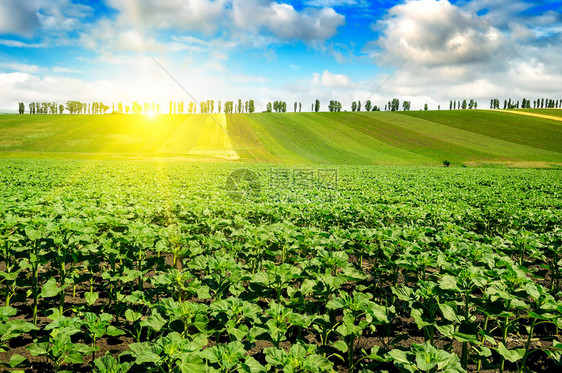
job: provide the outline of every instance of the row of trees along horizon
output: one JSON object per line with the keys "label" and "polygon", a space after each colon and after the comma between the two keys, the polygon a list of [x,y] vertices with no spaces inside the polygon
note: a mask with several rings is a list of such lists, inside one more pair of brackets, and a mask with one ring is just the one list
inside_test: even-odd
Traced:
{"label": "row of trees along horizon", "polygon": [[[198,109],[201,114],[215,113],[215,107],[221,113],[255,113],[255,100],[243,101],[239,98],[238,101],[227,101],[223,103],[219,100],[215,106],[215,100],[207,100],[199,103],[189,102],[186,106],[183,101],[177,102],[169,101],[169,114],[196,114]],[[28,104],[28,114],[62,114],[66,112],[73,114],[106,114],[110,107],[102,102],[85,103],[78,101],[67,101],[64,105],[53,102],[32,102]],[[557,100],[545,98],[540,98],[531,102],[525,98],[521,101],[514,101],[510,98],[504,100],[503,109],[534,108],[538,109],[547,108],[562,108],[562,99]],[[159,104],[146,102],[142,105],[135,101],[129,106],[120,102],[111,106],[111,114],[136,114],[161,113],[161,108]],[[475,99],[466,100],[450,100],[449,110],[472,109],[478,109],[478,103]],[[400,99],[394,98],[385,104],[384,111],[399,111],[402,106],[402,111],[409,111],[411,107],[411,101],[404,100],[400,106]],[[360,101],[352,101],[351,106],[351,111],[382,111],[368,99],[363,105]],[[287,103],[283,101],[267,102],[265,112],[287,113]],[[328,105],[328,111],[333,112],[341,112],[343,107],[340,101],[331,100]],[[501,104],[499,99],[493,98],[490,102],[490,109],[500,109]],[[320,112],[320,102],[317,98],[311,105],[311,112]],[[294,102],[293,108],[294,112],[302,112],[302,102]],[[25,114],[26,106],[23,102],[19,102],[19,114]],[[426,102],[423,109],[428,111],[429,107]],[[442,106],[438,105],[438,111]]]}

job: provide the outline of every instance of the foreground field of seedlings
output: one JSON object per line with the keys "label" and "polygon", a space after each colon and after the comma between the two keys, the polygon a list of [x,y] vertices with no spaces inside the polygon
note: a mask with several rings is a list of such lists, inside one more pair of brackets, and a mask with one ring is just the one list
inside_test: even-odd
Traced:
{"label": "foreground field of seedlings", "polygon": [[0,160],[0,362],[7,370],[124,372],[128,371],[179,372],[370,372],[556,371],[562,363],[560,277],[562,246],[562,170],[340,167],[334,170],[269,166],[243,166],[258,175],[258,183],[236,184],[243,193],[233,193],[227,177],[240,166],[229,164],[192,164],[122,161],[62,161]]}

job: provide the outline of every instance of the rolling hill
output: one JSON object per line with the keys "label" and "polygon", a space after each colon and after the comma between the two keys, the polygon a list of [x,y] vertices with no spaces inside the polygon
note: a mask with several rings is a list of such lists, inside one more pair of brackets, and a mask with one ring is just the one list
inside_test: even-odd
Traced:
{"label": "rolling hill", "polygon": [[[194,160],[231,160],[257,162],[299,164],[368,164],[391,165],[440,165],[445,158],[454,164],[467,163],[473,164],[504,163],[533,166],[562,164],[562,121],[555,119],[562,116],[562,110],[527,111],[540,116],[519,115],[513,111],[457,110],[458,111],[299,113],[272,113],[209,115],[162,115],[152,118],[141,115],[0,115],[0,157],[125,158],[142,159],[148,157]],[[541,113],[549,117],[540,117]]]}

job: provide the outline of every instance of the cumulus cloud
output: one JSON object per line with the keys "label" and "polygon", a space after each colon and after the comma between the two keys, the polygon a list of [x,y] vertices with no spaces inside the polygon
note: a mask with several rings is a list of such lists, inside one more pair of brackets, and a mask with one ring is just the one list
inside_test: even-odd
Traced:
{"label": "cumulus cloud", "polygon": [[334,74],[326,70],[324,70],[322,74],[317,73],[313,73],[312,83],[316,85],[320,84],[325,87],[332,88],[348,88],[352,86],[351,80],[348,76],[341,74]]}
{"label": "cumulus cloud", "polygon": [[221,23],[226,8],[227,0],[191,0],[187,1],[177,0],[170,0],[166,1],[156,0],[146,0],[142,1],[134,0],[109,0],[108,4],[120,12],[119,21],[127,24],[145,29],[173,29],[181,31],[199,31],[207,33],[213,33]]}
{"label": "cumulus cloud", "polygon": [[328,39],[335,35],[338,27],[342,26],[345,22],[345,17],[337,12],[332,8],[306,8],[301,11],[297,11],[293,6],[287,3],[279,3],[266,0],[233,0],[232,9],[232,20],[237,29],[250,31],[256,33],[264,30],[270,32],[277,37],[283,40],[297,39],[307,41],[319,41]]}
{"label": "cumulus cloud", "polygon": [[[554,25],[534,20],[523,25],[521,13],[533,4],[503,0],[494,1],[494,8],[491,0],[479,0],[455,6],[446,0],[409,0],[388,10],[387,15],[373,26],[380,34],[379,38],[366,49],[376,63],[393,68],[399,66],[410,56],[412,57],[380,91],[382,95],[393,96],[414,97],[413,104],[421,106],[424,102],[416,102],[425,97],[432,97],[438,102],[445,104],[451,99],[471,98],[488,100],[492,97],[523,97],[531,95],[539,97],[547,94],[560,95],[562,74],[557,67],[562,57],[562,50],[556,47],[562,40]],[[540,37],[542,29],[550,30],[548,37]],[[379,76],[377,80],[383,81],[388,74]],[[481,7],[491,7],[488,12]]]}
{"label": "cumulus cloud", "polygon": [[439,66],[455,64],[473,63],[497,58],[499,54],[504,53],[505,37],[500,31],[474,14],[453,5],[446,0],[442,1],[430,0],[415,0],[391,8],[386,16],[376,24],[375,28],[384,31],[377,44],[383,51],[385,60],[394,62],[399,61],[413,54],[413,59],[421,64]]}
{"label": "cumulus cloud", "polygon": [[39,25],[39,19],[35,10],[26,2],[18,0],[2,0],[0,3],[0,34],[8,34],[19,35],[29,37],[33,35]]}

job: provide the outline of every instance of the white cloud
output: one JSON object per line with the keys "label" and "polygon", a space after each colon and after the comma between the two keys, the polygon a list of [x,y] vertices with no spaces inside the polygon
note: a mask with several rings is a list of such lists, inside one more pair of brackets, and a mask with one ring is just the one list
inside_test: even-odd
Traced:
{"label": "white cloud", "polygon": [[413,53],[413,60],[424,65],[446,66],[444,65],[471,63],[497,58],[503,51],[506,41],[502,32],[472,13],[465,11],[446,0],[441,1],[431,0],[411,0],[403,4],[398,5],[390,9],[387,16],[376,24],[375,28],[383,30],[383,34],[376,44],[385,52],[383,58],[388,61],[396,62],[404,59]]}
{"label": "white cloud", "polygon": [[322,41],[330,38],[336,34],[338,27],[342,26],[345,22],[345,17],[331,8],[306,8],[301,11],[297,11],[293,6],[287,3],[279,3],[266,0],[233,0],[232,8],[233,10],[232,17],[234,25],[240,30],[244,30],[256,33],[266,30],[278,38],[284,40]]}
{"label": "white cloud", "polygon": [[146,0],[142,1],[134,0],[108,0],[108,4],[120,12],[119,18],[119,23],[143,29],[173,29],[181,31],[199,31],[207,33],[213,33],[220,25],[226,8],[227,0],[191,0],[187,1],[177,0],[170,0],[166,1],[156,0]]}
{"label": "white cloud", "polygon": [[317,73],[313,73],[312,84],[318,85],[319,84],[325,87],[332,88],[350,88],[352,85],[351,79],[345,75],[341,74],[334,74],[326,70],[324,70],[322,74]]}
{"label": "white cloud", "polygon": [[[432,97],[436,103],[448,106],[449,99],[481,99],[480,105],[488,103],[490,98],[558,96],[562,94],[562,73],[559,68],[559,62],[562,58],[562,50],[556,46],[562,42],[561,34],[551,31],[557,27],[551,24],[536,26],[536,19],[524,25],[520,22],[522,18],[514,15],[528,7],[527,3],[515,2],[510,5],[504,0],[493,1],[500,9],[491,7],[491,1],[479,1],[481,6],[490,6],[490,12],[478,16],[473,1],[463,6],[454,5],[446,0],[409,0],[388,10],[388,14],[374,26],[381,35],[369,51],[376,64],[383,64],[393,69],[400,66],[411,54],[411,58],[378,93],[387,97],[413,97],[413,105],[423,106],[422,100]],[[549,36],[541,39],[539,31],[544,28],[551,30]],[[377,81],[383,81],[389,74],[378,76]],[[503,12],[513,15],[510,22]],[[501,9],[503,3],[506,9]]]}
{"label": "white cloud", "polygon": [[63,73],[76,74],[83,73],[83,71],[66,67],[60,66],[53,66],[51,70],[56,73]]}
{"label": "white cloud", "polygon": [[30,5],[28,2],[19,0],[2,0],[0,3],[0,34],[11,34],[24,36],[28,37],[33,35],[39,25],[39,20],[35,10]]}
{"label": "white cloud", "polygon": [[27,104],[29,102],[54,102],[63,103],[72,99],[84,101],[89,101],[96,97],[101,100],[108,100],[115,99],[118,94],[122,91],[117,84],[106,80],[101,80],[89,82],[78,79],[72,79],[68,78],[47,76],[42,78],[31,74],[19,72],[13,73],[0,73],[0,84],[3,88],[0,92],[0,107],[5,108],[17,108],[17,102],[23,102]]}
{"label": "white cloud", "polygon": [[15,71],[13,72],[32,73],[36,73],[40,70],[39,66],[35,65],[24,64],[15,62],[7,62],[3,63],[0,63],[0,68]]}
{"label": "white cloud", "polygon": [[46,44],[44,43],[27,43],[19,41],[14,40],[0,39],[0,45],[9,46],[7,47],[24,48],[42,48],[46,46]]}

